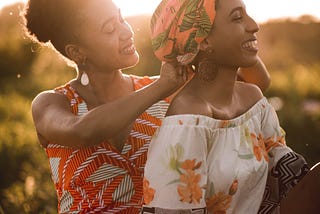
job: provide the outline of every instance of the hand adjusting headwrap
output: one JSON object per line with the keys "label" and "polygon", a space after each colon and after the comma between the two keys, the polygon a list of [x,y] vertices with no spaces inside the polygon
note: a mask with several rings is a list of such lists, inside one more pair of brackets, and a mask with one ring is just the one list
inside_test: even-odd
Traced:
{"label": "hand adjusting headwrap", "polygon": [[162,0],[162,1],[157,8],[154,13],[151,20],[151,33],[152,47],[157,57],[162,61],[172,61],[176,58],[181,63],[185,65],[189,64],[196,56],[199,50],[199,44],[207,37],[211,30],[215,15],[215,0]]}

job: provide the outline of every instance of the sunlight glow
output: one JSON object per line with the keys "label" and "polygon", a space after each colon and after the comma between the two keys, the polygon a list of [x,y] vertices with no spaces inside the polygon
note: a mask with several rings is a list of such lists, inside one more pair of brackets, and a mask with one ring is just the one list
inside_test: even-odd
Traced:
{"label": "sunlight glow", "polygon": [[[243,0],[247,7],[248,13],[259,22],[265,22],[270,19],[281,18],[288,18],[286,17],[296,18],[302,15],[308,14],[317,17],[320,21],[320,0],[256,0]],[[124,16],[129,16],[141,14],[151,14],[162,0],[112,0],[117,4],[121,10]],[[0,9],[4,6],[18,2],[27,2],[27,0],[0,0]]]}
{"label": "sunlight glow", "polygon": [[139,14],[150,14],[155,10],[157,6],[161,1],[162,0],[113,0],[116,4],[121,10],[123,15],[125,16],[129,16]]}
{"label": "sunlight glow", "polygon": [[320,0],[263,0],[265,1],[259,0],[243,0],[247,7],[247,12],[254,18],[259,22],[265,22],[271,19],[280,18],[297,18],[302,15],[311,15],[319,19],[320,19]]}

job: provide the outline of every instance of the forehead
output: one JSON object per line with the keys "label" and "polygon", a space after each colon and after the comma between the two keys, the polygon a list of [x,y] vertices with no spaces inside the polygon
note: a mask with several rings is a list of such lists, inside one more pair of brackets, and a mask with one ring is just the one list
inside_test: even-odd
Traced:
{"label": "forehead", "polygon": [[88,21],[98,22],[100,20],[104,20],[112,18],[119,15],[119,8],[115,5],[113,1],[109,0],[88,0],[86,4],[84,5],[82,9],[82,13],[84,17]]}
{"label": "forehead", "polygon": [[245,5],[243,1],[241,0],[219,0],[217,9],[217,13],[230,13],[233,9],[238,8],[240,7],[245,8]]}

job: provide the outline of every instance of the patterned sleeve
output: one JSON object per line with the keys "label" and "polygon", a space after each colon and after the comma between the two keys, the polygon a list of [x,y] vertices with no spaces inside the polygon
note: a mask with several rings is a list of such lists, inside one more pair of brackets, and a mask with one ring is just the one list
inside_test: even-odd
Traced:
{"label": "patterned sleeve", "polygon": [[280,213],[280,202],[288,193],[302,178],[308,171],[309,169],[304,158],[290,149],[286,144],[285,139],[285,131],[280,127],[278,118],[274,108],[269,104],[266,108],[265,114],[263,117],[262,128],[265,141],[265,145],[269,158],[269,171],[265,190],[262,202],[258,214],[271,213]]}

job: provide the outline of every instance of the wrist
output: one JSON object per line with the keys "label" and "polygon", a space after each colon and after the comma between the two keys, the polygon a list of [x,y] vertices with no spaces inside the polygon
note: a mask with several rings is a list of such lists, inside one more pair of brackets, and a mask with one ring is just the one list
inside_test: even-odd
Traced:
{"label": "wrist", "polygon": [[159,99],[157,100],[161,100],[171,95],[175,90],[175,89],[174,85],[170,85],[170,83],[168,82],[166,82],[160,79],[158,79],[152,84],[154,95]]}

